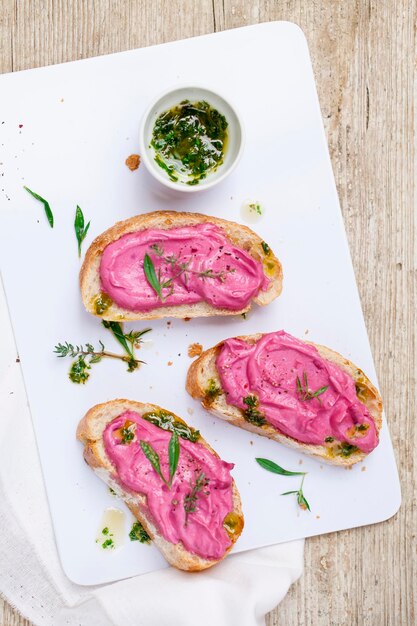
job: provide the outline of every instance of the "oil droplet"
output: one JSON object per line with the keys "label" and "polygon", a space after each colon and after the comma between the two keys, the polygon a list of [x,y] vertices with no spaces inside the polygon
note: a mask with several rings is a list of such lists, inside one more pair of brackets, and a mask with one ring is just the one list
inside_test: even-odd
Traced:
{"label": "oil droplet", "polygon": [[243,204],[241,208],[241,215],[242,219],[248,223],[255,223],[260,221],[265,213],[265,209],[259,201],[251,199],[247,199]]}
{"label": "oil droplet", "polygon": [[96,539],[96,543],[99,547],[101,549],[111,552],[122,546],[125,540],[125,513],[121,510],[113,507],[109,507],[104,512],[100,524],[97,530]]}

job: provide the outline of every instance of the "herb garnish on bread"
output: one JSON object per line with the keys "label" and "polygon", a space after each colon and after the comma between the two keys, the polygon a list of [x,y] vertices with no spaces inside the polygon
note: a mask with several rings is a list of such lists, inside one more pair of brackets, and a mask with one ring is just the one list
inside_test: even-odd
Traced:
{"label": "herb garnish on bread", "polygon": [[236,426],[267,437],[335,465],[351,465],[361,460],[378,445],[382,418],[382,402],[378,391],[364,373],[350,361],[329,348],[300,340],[281,330],[274,333],[252,335],[225,340],[202,354],[189,368],[186,386],[189,393],[213,413]]}
{"label": "herb garnish on bread", "polygon": [[95,239],[88,250],[80,273],[80,285],[84,305],[89,312],[104,319],[117,321],[174,317],[184,318],[241,314],[249,310],[253,302],[262,306],[268,304],[281,293],[282,285],[282,267],[269,246],[248,227],[222,219],[195,213],[159,211],[137,216],[118,223]]}
{"label": "herb garnish on bread", "polygon": [[77,437],[84,445],[84,458],[100,478],[106,482],[126,503],[160,551],[171,565],[183,570],[196,571],[208,568],[224,558],[230,551],[243,529],[243,518],[240,497],[230,472],[234,465],[222,461],[200,434],[175,415],[155,405],[120,399],[94,406],[78,424]]}

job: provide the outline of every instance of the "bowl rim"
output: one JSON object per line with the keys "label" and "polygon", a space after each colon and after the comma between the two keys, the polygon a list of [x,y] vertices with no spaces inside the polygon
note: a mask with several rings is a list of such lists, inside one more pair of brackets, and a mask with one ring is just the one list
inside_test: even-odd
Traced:
{"label": "bowl rim", "polygon": [[[139,128],[139,139],[141,150],[141,159],[149,173],[157,180],[165,186],[174,190],[186,193],[193,193],[206,190],[213,187],[223,180],[234,170],[241,158],[244,149],[246,136],[242,117],[235,105],[229,98],[224,96],[214,89],[195,83],[184,83],[164,90],[155,96],[149,103],[142,116]],[[145,139],[145,130],[149,118],[153,110],[160,100],[169,95],[185,89],[198,89],[213,95],[224,101],[233,112],[237,121],[237,125],[240,130],[240,143],[236,155],[233,160],[221,175],[211,180],[210,179],[210,173],[207,178],[198,185],[189,185],[172,181],[157,170],[155,165],[149,154],[149,148],[146,144]]]}

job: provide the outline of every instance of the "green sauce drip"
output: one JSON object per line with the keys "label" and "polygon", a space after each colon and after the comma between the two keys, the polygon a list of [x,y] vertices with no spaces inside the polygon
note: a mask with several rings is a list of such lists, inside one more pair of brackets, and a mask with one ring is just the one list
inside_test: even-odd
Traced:
{"label": "green sauce drip", "polygon": [[178,105],[164,112],[157,118],[153,130],[151,145],[156,152],[155,161],[161,168],[165,170],[171,180],[184,182],[189,185],[196,185],[223,162],[228,136],[227,128],[228,124],[225,117],[205,101],[193,102],[186,100]]}
{"label": "green sauce drip", "polygon": [[97,315],[102,315],[113,303],[112,299],[106,294],[105,293],[101,293],[94,301],[94,308]]}
{"label": "green sauce drip", "polygon": [[176,419],[175,416],[167,412],[161,410],[161,411],[150,412],[142,415],[142,418],[164,430],[171,431],[171,432],[176,431],[179,436],[192,442],[196,442],[200,437],[200,432],[190,427],[186,424]]}

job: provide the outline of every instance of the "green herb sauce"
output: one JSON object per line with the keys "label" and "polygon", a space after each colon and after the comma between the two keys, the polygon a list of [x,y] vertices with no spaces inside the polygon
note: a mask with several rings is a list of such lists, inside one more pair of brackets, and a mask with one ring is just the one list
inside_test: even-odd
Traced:
{"label": "green herb sauce", "polygon": [[178,105],[164,112],[157,118],[153,130],[151,144],[155,151],[155,161],[167,174],[171,180],[193,185],[198,183],[223,163],[228,137],[228,123],[225,117],[205,101],[192,102],[185,100]]}
{"label": "green herb sauce", "polygon": [[143,526],[140,522],[133,523],[131,531],[129,533],[129,537],[131,541],[138,541],[141,543],[150,543],[151,539],[149,535],[146,531]]}
{"label": "green herb sauce", "polygon": [[112,299],[106,294],[102,293],[94,300],[94,304],[95,312],[98,315],[102,315],[113,303]]}
{"label": "green herb sauce", "polygon": [[160,411],[150,412],[142,415],[142,418],[152,423],[162,429],[173,432],[176,431],[179,436],[192,442],[196,442],[200,437],[200,432],[190,427],[183,422],[175,418],[175,416],[165,411]]}

